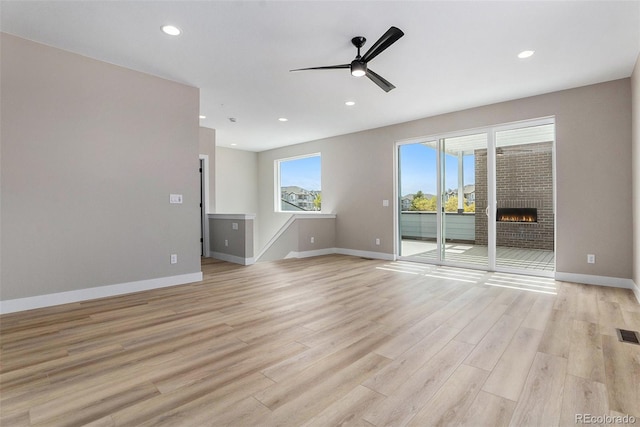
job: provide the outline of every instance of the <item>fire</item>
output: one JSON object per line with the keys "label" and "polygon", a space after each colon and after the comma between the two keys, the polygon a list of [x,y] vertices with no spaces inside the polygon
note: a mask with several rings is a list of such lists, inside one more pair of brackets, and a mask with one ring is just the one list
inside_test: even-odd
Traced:
{"label": "fire", "polygon": [[534,216],[530,215],[501,215],[498,220],[498,221],[505,222],[536,222],[536,218]]}

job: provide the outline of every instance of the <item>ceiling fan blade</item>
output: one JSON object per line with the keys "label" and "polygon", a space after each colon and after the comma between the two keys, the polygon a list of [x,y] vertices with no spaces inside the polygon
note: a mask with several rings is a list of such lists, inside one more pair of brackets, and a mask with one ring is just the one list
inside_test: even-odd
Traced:
{"label": "ceiling fan blade", "polygon": [[404,34],[401,30],[396,27],[392,26],[387,32],[380,37],[362,57],[362,61],[368,62],[377,56],[403,36]]}
{"label": "ceiling fan blade", "polygon": [[386,92],[388,92],[395,88],[395,86],[385,79],[370,69],[368,69],[366,73],[366,76],[375,83],[382,89]]}
{"label": "ceiling fan blade", "polygon": [[343,64],[339,65],[327,66],[319,67],[315,67],[305,68],[290,70],[291,71],[313,70],[333,69],[337,69],[350,68],[350,64]]}

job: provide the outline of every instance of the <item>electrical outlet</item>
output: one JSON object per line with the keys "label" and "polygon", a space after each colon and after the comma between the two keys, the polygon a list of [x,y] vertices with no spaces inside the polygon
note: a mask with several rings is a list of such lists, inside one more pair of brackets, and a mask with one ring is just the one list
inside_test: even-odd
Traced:
{"label": "electrical outlet", "polygon": [[595,264],[595,254],[588,254],[587,257],[587,262],[590,264]]}
{"label": "electrical outlet", "polygon": [[238,230],[238,223],[234,222],[232,224],[232,230]]}
{"label": "electrical outlet", "polygon": [[314,243],[315,239],[316,238],[312,237],[310,239],[310,243]]}
{"label": "electrical outlet", "polygon": [[378,245],[382,244],[381,243],[381,242],[380,238],[376,238],[375,240],[375,244]]}
{"label": "electrical outlet", "polygon": [[226,238],[224,242],[225,247],[228,247],[228,241]]}
{"label": "electrical outlet", "polygon": [[170,257],[170,263],[173,264],[177,264],[178,260],[177,258],[177,254],[171,254]]}
{"label": "electrical outlet", "polygon": [[389,205],[389,201],[388,199],[384,199],[383,202],[383,207],[388,207]]}

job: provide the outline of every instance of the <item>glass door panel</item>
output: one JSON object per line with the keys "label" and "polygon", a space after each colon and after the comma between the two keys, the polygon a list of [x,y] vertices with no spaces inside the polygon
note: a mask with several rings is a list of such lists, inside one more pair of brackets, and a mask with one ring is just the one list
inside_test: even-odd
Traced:
{"label": "glass door panel", "polygon": [[468,264],[485,267],[489,266],[487,221],[485,211],[487,204],[487,152],[488,136],[485,132],[475,134],[440,139],[440,169],[441,237],[440,248],[442,260],[455,264]]}
{"label": "glass door panel", "polygon": [[553,272],[555,268],[554,239],[553,149],[555,131],[553,123],[499,131],[495,132],[496,173],[496,269]]}
{"label": "glass door panel", "polygon": [[399,214],[400,230],[400,245],[399,256],[414,257],[424,260],[439,261],[437,238],[438,231],[437,220],[437,140],[423,142],[400,145],[398,149],[399,167],[399,178],[400,210]]}

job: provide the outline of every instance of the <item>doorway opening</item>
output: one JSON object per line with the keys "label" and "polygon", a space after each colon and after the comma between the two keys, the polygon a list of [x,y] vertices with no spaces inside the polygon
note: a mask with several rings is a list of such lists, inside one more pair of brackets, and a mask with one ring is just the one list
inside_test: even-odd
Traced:
{"label": "doorway opening", "polygon": [[209,257],[209,228],[208,224],[209,202],[209,159],[207,155],[200,154],[199,159],[200,196],[200,241],[201,257]]}

